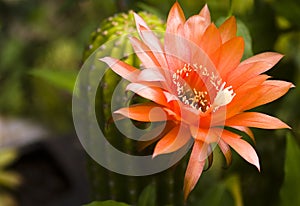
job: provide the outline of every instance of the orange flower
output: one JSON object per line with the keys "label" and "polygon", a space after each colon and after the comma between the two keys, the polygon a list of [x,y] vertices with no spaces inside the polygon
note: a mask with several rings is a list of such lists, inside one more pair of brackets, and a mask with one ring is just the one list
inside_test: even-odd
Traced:
{"label": "orange flower", "polygon": [[[184,192],[185,199],[197,183],[207,160],[212,151],[212,145],[218,144],[225,157],[228,164],[231,160],[230,146],[247,161],[260,169],[258,156],[252,146],[238,135],[225,129],[224,126],[230,127],[243,132],[254,138],[249,127],[272,129],[288,128],[290,127],[278,119],[258,112],[244,112],[255,107],[271,102],[285,94],[294,85],[288,82],[275,80],[268,80],[269,76],[262,73],[270,69],[283,57],[279,54],[268,52],[256,55],[241,62],[244,50],[244,41],[242,37],[236,36],[237,26],[235,18],[231,16],[218,28],[211,22],[209,8],[205,5],[199,14],[193,16],[186,20],[180,5],[176,2],[169,13],[163,45],[141,18],[135,13],[136,26],[141,40],[134,37],[130,39],[135,52],[141,61],[143,69],[139,70],[119,60],[109,57],[100,59],[112,68],[116,73],[131,82],[127,89],[151,101],[151,102],[132,105],[115,111],[114,114],[120,117],[127,117],[142,122],[166,121],[167,125],[162,134],[149,143],[157,142],[154,150],[153,157],[162,154],[173,152],[183,147],[192,139],[194,143],[190,158],[185,175]],[[158,108],[160,112],[152,112]]]}

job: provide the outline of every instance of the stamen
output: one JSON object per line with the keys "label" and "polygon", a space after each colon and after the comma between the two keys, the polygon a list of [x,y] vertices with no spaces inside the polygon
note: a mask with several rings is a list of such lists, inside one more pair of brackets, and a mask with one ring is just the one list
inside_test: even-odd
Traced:
{"label": "stamen", "polygon": [[224,88],[226,84],[226,82],[224,82],[221,86],[221,87],[216,96],[212,105],[214,111],[218,109],[219,107],[224,106],[230,103],[235,96],[236,95],[232,89],[232,86],[227,86],[229,87]]}
{"label": "stamen", "polygon": [[[173,83],[176,85],[177,95],[180,100],[185,104],[191,107],[204,113],[211,108],[215,111],[220,107],[228,104],[231,102],[235,95],[233,91],[231,85],[225,88],[226,82],[223,82],[221,78],[213,72],[208,70],[205,66],[196,64],[184,64],[183,68],[179,69],[172,75],[173,79]],[[205,82],[213,86],[204,88],[205,90],[209,87],[210,91],[199,91],[195,88],[190,88],[184,80],[190,76],[192,72],[197,72],[198,75],[207,77],[208,82]],[[215,95],[214,100],[212,105],[210,101],[211,96],[208,98],[208,92]]]}

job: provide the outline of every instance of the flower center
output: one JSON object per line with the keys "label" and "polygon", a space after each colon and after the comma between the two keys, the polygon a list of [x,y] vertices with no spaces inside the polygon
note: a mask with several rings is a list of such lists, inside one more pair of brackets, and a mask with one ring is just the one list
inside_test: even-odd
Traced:
{"label": "flower center", "polygon": [[220,107],[229,104],[232,100],[234,98],[235,94],[231,86],[225,87],[226,83],[218,76],[212,71],[210,71],[202,65],[194,64],[185,64],[183,68],[177,70],[173,75],[173,82],[176,87],[177,96],[184,104],[189,106],[204,113],[210,108],[215,111]]}

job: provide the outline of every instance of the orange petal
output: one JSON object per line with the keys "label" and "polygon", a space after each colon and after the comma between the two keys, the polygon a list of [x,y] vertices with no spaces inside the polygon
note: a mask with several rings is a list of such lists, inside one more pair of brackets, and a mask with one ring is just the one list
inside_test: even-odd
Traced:
{"label": "orange petal", "polygon": [[136,81],[139,74],[140,74],[140,70],[139,70],[134,67],[119,60],[111,57],[105,57],[98,60],[105,62],[115,73],[132,82],[134,82]]}
{"label": "orange petal", "polygon": [[200,46],[209,56],[214,52],[220,47],[222,42],[221,43],[221,38],[220,33],[216,26],[213,24],[212,24],[208,26],[208,27],[205,31],[202,37],[200,42]]}
{"label": "orange petal", "polygon": [[228,73],[232,72],[239,64],[244,52],[244,41],[242,37],[235,37],[228,41],[220,47],[219,51],[220,53],[219,61],[217,67],[220,74],[223,79],[226,79]]}
{"label": "orange petal", "polygon": [[155,68],[160,65],[159,64],[155,57],[149,48],[142,42],[135,37],[131,37],[133,38],[130,38],[131,43],[135,52],[135,53],[141,61],[144,67],[149,68]]}
{"label": "orange petal", "polygon": [[200,140],[204,142],[209,143],[218,142],[219,138],[222,133],[222,130],[224,129],[218,128],[198,128],[194,126],[190,125],[190,130],[192,135],[196,140]]}
{"label": "orange petal", "polygon": [[255,144],[255,140],[254,135],[250,128],[243,126],[230,126],[233,128],[243,132],[247,134],[251,139]]}
{"label": "orange petal", "polygon": [[202,9],[199,14],[199,16],[203,17],[205,20],[205,25],[208,26],[211,22],[210,12],[208,7],[206,3],[205,5]]}
{"label": "orange petal", "polygon": [[137,81],[141,82],[146,81],[146,82],[149,81],[149,82],[156,81],[160,81],[162,82],[166,80],[165,78],[157,68],[148,68],[150,69],[145,69],[141,70],[141,71],[137,79]]}
{"label": "orange petal", "polygon": [[144,104],[140,104],[132,105],[128,107],[122,108],[114,112],[114,119],[115,121],[125,118],[123,117],[127,117],[134,120],[145,122],[165,121],[171,119],[173,119],[163,110],[165,109],[156,104],[146,103],[142,103]]}
{"label": "orange petal", "polygon": [[[283,56],[283,55],[278,53],[272,52],[263,52],[265,53],[258,54],[245,60],[240,64],[242,65],[251,63],[260,62],[264,62],[269,66],[267,67],[271,68],[280,61],[280,60]],[[266,71],[260,71],[260,73],[264,72]]]}
{"label": "orange petal", "polygon": [[184,25],[184,37],[198,45],[200,44],[201,38],[204,32],[207,28],[208,26],[205,21],[205,20],[202,16],[198,15],[194,15],[187,20]]}
{"label": "orange petal", "polygon": [[176,151],[186,145],[189,140],[191,140],[191,136],[187,128],[179,125],[175,127],[168,133],[156,144],[153,155],[153,158],[157,156],[157,155],[170,153]]}
{"label": "orange petal", "polygon": [[280,120],[276,118],[262,113],[254,112],[245,112],[236,115],[226,120],[225,125],[228,126],[240,126],[253,127],[267,129],[275,129],[290,128],[289,126]]}
{"label": "orange petal", "polygon": [[223,141],[229,145],[240,155],[247,161],[252,164],[256,166],[258,170],[260,170],[260,166],[258,157],[255,150],[253,148],[249,143],[242,139],[238,138],[230,137],[232,136],[228,133],[223,133],[222,137],[221,137]]}
{"label": "orange petal", "polygon": [[254,101],[244,107],[244,110],[248,110],[256,107],[273,101],[279,98],[285,94],[286,93],[287,93],[290,88],[294,87],[294,85],[292,83],[283,81],[275,80],[269,80],[265,82],[264,82],[262,86],[257,90],[253,93],[253,97]]}
{"label": "orange petal", "polygon": [[140,96],[150,100],[157,103],[161,105],[167,106],[168,104],[165,96],[162,89],[157,87],[151,87],[141,84],[136,83],[132,83],[127,86],[126,90],[129,90],[139,95]]}
{"label": "orange petal", "polygon": [[185,20],[184,12],[183,11],[178,2],[176,1],[172,7],[168,15],[167,24],[166,32],[172,33],[176,34],[178,29],[179,25],[184,24]]}
{"label": "orange petal", "polygon": [[236,36],[237,28],[236,20],[233,16],[229,18],[219,27],[220,34],[221,32],[222,42],[224,43],[228,41]]}
{"label": "orange petal", "polygon": [[277,53],[271,52],[266,52],[254,56],[250,58],[243,61],[237,68],[237,69],[231,72],[228,77],[228,82],[236,84],[238,83],[235,81],[241,82],[238,84],[241,84],[246,81],[268,70],[274,66],[283,56],[283,55]]}
{"label": "orange petal", "polygon": [[175,34],[167,33],[165,33],[164,46],[165,51],[168,64],[168,68],[172,71],[175,71],[180,68],[183,68],[184,64],[189,62],[190,58],[189,59],[190,55],[189,45],[192,43],[183,37]]}
{"label": "orange petal", "polygon": [[164,54],[162,45],[160,41],[155,35],[149,28],[145,22],[138,14],[134,13],[134,17],[135,19],[136,25],[139,35],[144,43],[149,47],[156,58],[157,60],[163,68],[166,68],[167,66],[166,60]]}
{"label": "orange petal", "polygon": [[[227,111],[226,115],[227,119],[235,115],[244,111],[244,107],[256,100],[252,98],[252,95],[260,88],[264,81],[270,77],[266,75],[260,75],[251,79],[236,89],[235,87],[234,89],[234,93],[235,91],[236,95],[233,99],[227,106]],[[248,94],[253,94],[251,95]]]}
{"label": "orange petal", "polygon": [[226,143],[221,139],[220,139],[218,143],[219,146],[221,150],[224,155],[226,162],[227,166],[229,166],[231,164],[232,160],[232,155],[229,145]]}
{"label": "orange petal", "polygon": [[167,124],[161,124],[158,126],[154,128],[150,131],[141,136],[138,140],[138,150],[141,151],[152,144],[160,139],[168,133],[174,126],[173,122],[167,122]]}
{"label": "orange petal", "polygon": [[204,143],[196,140],[194,144],[185,175],[184,184],[184,199],[186,200],[189,194],[194,188],[200,177],[204,167],[206,160],[202,158],[200,159],[201,154],[207,154],[207,150],[208,148],[207,144]]}

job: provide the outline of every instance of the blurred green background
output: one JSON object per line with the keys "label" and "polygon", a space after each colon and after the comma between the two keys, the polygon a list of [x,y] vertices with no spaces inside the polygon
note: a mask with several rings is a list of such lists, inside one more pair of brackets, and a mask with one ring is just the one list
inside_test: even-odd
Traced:
{"label": "blurred green background", "polygon": [[[97,27],[102,20],[118,12],[132,10],[138,11],[145,10],[156,14],[165,20],[174,0],[142,0],[138,1],[130,0],[109,0],[103,1],[89,0],[46,0],[42,1],[34,0],[0,0],[0,119],[29,119],[53,134],[57,135],[74,133],[71,111],[72,88],[77,74],[82,64],[83,51],[87,48],[90,35]],[[189,200],[194,205],[221,205],[231,204],[242,205],[289,205],[300,189],[300,172],[299,168],[300,160],[299,149],[300,135],[300,111],[299,107],[300,95],[299,83],[300,75],[300,1],[296,0],[209,0],[205,1],[179,0],[187,17],[199,12],[206,2],[209,6],[213,21],[217,22],[219,18],[232,14],[242,21],[249,31],[252,39],[252,53],[256,54],[264,51],[275,51],[285,54],[284,59],[267,73],[275,78],[293,82],[296,86],[287,95],[271,104],[265,105],[255,109],[278,117],[289,124],[293,128],[291,136],[287,137],[287,131],[254,130],[257,141],[255,147],[260,158],[261,166],[261,173],[257,172],[255,168],[244,161],[239,156],[234,155],[233,165],[228,169],[222,168],[224,162],[215,161],[215,165],[209,172],[204,172],[194,192],[198,198]],[[0,151],[5,147],[3,137],[4,125],[0,122]],[[6,186],[1,186],[0,180],[0,193],[10,193]],[[287,150],[287,139],[291,149]],[[290,155],[289,161],[285,161],[287,155]],[[288,193],[295,195],[287,198]],[[0,206],[2,200],[0,194]]]}

